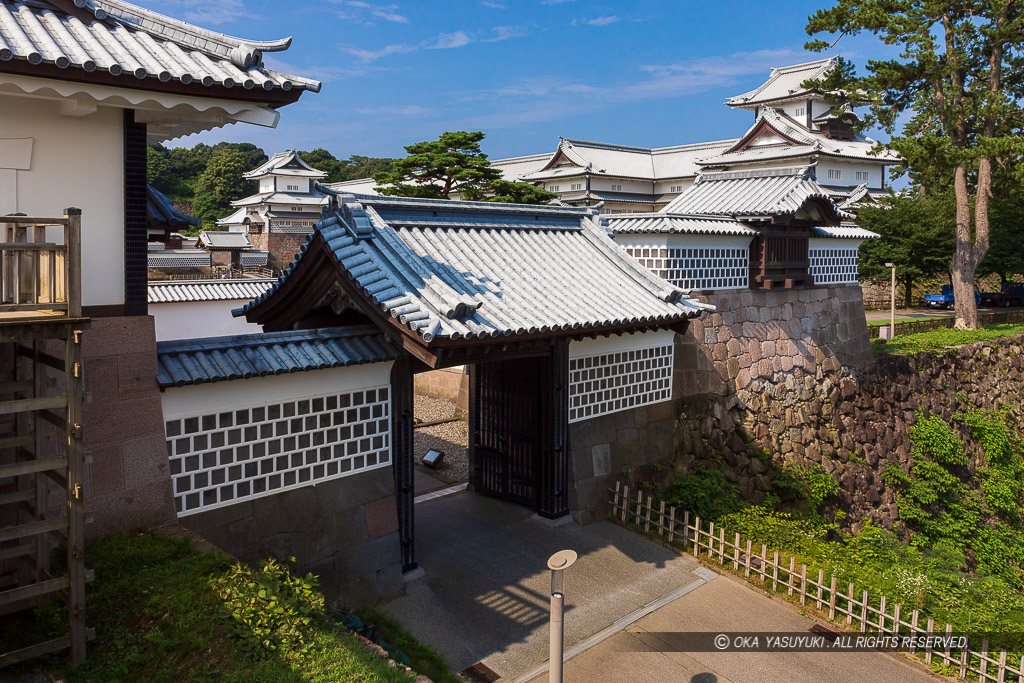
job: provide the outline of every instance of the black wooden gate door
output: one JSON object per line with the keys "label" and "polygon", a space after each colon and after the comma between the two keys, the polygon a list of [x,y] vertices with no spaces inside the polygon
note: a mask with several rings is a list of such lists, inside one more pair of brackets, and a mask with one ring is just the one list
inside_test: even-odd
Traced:
{"label": "black wooden gate door", "polygon": [[474,451],[474,485],[476,491],[527,505],[535,510],[538,506],[540,463],[545,441],[545,388],[550,371],[550,358],[532,357],[480,363],[475,368],[473,409],[475,413],[473,441]]}

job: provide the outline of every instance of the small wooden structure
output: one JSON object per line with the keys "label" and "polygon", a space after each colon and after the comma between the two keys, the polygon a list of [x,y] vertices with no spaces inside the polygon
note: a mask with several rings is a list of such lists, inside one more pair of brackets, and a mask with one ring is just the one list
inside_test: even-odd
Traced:
{"label": "small wooden structure", "polygon": [[[67,602],[69,629],[65,636],[12,651],[0,650],[0,667],[70,647],[72,665],[84,663],[86,642],[94,633],[85,626],[85,583],[91,577],[84,563],[83,471],[85,460],[82,445],[82,336],[88,322],[81,312],[81,210],[70,208],[60,217],[0,216],[0,353],[6,357],[7,376],[0,377],[0,616],[41,604],[56,596]],[[67,551],[65,572],[57,573],[54,552],[58,544]]]}

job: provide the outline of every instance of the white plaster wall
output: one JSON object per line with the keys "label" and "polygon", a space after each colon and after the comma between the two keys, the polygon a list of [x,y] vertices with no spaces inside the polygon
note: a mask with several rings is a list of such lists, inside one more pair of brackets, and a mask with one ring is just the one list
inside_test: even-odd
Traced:
{"label": "white plaster wall", "polygon": [[0,203],[5,212],[18,212],[40,216],[59,216],[68,206],[82,209],[83,306],[124,304],[123,114],[121,109],[101,107],[94,113],[81,117],[60,116],[58,102],[0,94],[0,138],[33,138],[30,169],[16,171],[16,198],[8,185],[2,185]]}
{"label": "white plaster wall", "polygon": [[809,238],[809,249],[859,249],[860,244],[865,240],[857,239],[823,238]]}
{"label": "white plaster wall", "polygon": [[276,176],[277,190],[283,192],[299,193],[308,194],[310,191],[310,182],[308,178],[302,178],[286,176]]}
{"label": "white plaster wall", "polygon": [[653,183],[649,181],[595,177],[591,176],[591,189],[598,190],[612,191],[614,186],[621,186],[621,190],[614,190],[615,191],[639,193],[651,193],[653,188]]}
{"label": "white plaster wall", "polygon": [[263,329],[260,325],[249,323],[243,318],[234,318],[231,314],[231,310],[243,306],[248,300],[149,303],[149,312],[154,318],[157,341],[198,338],[260,333]]}
{"label": "white plaster wall", "polygon": [[392,361],[371,364],[315,370],[286,374],[167,388],[161,394],[164,419],[169,420],[218,412],[228,407],[235,409],[273,404],[288,400],[336,394],[389,385]]}
{"label": "white plaster wall", "polygon": [[668,246],[669,235],[666,233],[627,233],[614,236],[615,242],[625,249],[632,248],[662,248]]}
{"label": "white plaster wall", "polygon": [[[818,182],[827,185],[849,186],[853,187],[867,182],[869,188],[877,189],[882,187],[882,180],[883,166],[868,163],[847,161],[823,156],[819,160],[816,172]],[[831,179],[828,175],[829,169],[837,169],[842,171],[842,178],[838,180]],[[868,172],[868,180],[857,180],[856,171]]]}
{"label": "white plaster wall", "polygon": [[571,341],[569,349],[569,358],[575,358],[624,351],[663,346],[673,344],[675,332],[671,330],[659,330],[651,332],[634,333],[618,336],[614,334],[608,337],[587,338],[580,341]]}
{"label": "white plaster wall", "polygon": [[682,186],[683,190],[693,185],[695,178],[682,178],[678,179],[672,179],[655,182],[654,189],[656,194],[662,194],[672,192],[671,188],[674,187]]}

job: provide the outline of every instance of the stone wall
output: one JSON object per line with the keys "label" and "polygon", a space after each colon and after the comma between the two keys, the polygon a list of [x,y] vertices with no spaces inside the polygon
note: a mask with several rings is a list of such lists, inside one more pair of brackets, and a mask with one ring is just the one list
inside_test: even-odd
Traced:
{"label": "stone wall", "polygon": [[469,377],[464,366],[455,367],[419,373],[414,376],[414,394],[443,399],[456,404],[455,417],[466,417],[468,413]]}
{"label": "stone wall", "polygon": [[300,250],[307,238],[307,234],[303,233],[294,234],[290,233],[254,233],[249,235],[250,241],[256,250],[264,250],[269,252],[269,266],[280,269],[286,268]]}
{"label": "stone wall", "polygon": [[151,316],[93,318],[83,336],[84,387],[87,399],[83,409],[83,445],[93,460],[84,469],[84,497],[86,511],[93,515],[93,523],[86,525],[87,536],[94,537],[139,526],[153,527],[173,522],[175,517],[164,432],[160,392],[156,380],[157,370],[154,322]]}
{"label": "stone wall", "polygon": [[282,559],[295,556],[297,572],[311,572],[319,576],[325,596],[332,605],[351,607],[374,602],[403,589],[393,471],[386,467],[182,517],[181,523],[218,547],[249,563],[270,556]]}

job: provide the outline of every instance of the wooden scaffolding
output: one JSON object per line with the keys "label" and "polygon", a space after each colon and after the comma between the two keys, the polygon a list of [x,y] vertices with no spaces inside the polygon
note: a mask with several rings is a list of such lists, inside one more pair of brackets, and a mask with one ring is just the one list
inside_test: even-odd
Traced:
{"label": "wooden scaffolding", "polygon": [[0,456],[0,617],[56,599],[66,601],[69,627],[64,636],[11,650],[0,644],[0,666],[69,648],[73,666],[85,661],[86,642],[94,633],[85,626],[85,583],[90,577],[84,562],[83,472],[85,461],[81,438],[82,408],[82,334],[88,324],[81,311],[80,209],[67,209],[62,217],[0,216]]}

